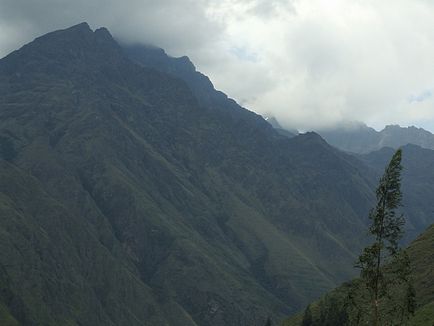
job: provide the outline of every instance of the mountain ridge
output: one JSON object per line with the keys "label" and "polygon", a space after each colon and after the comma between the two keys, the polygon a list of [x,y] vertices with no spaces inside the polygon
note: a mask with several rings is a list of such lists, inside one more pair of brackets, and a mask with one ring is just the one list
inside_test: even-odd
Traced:
{"label": "mountain ridge", "polygon": [[350,263],[364,241],[360,231],[364,229],[374,180],[368,167],[355,158],[331,147],[318,134],[310,133],[289,139],[277,133],[259,116],[244,109],[220,93],[214,94],[208,83],[201,88],[151,65],[138,64],[130,59],[105,29],[91,30],[87,25],[80,25],[43,36],[0,60],[0,174],[0,233],[0,317],[16,319],[20,324],[73,325],[263,325],[269,316],[278,319],[301,308],[306,303],[355,274]]}
{"label": "mountain ridge", "polygon": [[[332,128],[322,128],[314,130],[319,134],[330,144],[344,151],[357,154],[366,154],[370,152],[379,150],[384,147],[390,147],[395,149],[408,144],[413,144],[428,149],[434,150],[434,134],[424,129],[413,126],[404,127],[394,124],[386,125],[382,130],[378,131],[362,122],[355,121],[342,123]],[[268,122],[275,129],[280,132],[282,130],[289,132],[289,138],[298,133],[298,130],[283,128],[275,118],[271,117]]]}
{"label": "mountain ridge", "polygon": [[428,131],[414,126],[406,127],[401,127],[398,125],[387,125],[380,132],[363,124],[357,124],[346,127],[339,127],[335,129],[321,130],[318,131],[329,143],[343,150],[351,152],[363,154],[378,150],[384,147],[391,147],[396,149],[409,143],[433,150],[434,148],[434,135]]}

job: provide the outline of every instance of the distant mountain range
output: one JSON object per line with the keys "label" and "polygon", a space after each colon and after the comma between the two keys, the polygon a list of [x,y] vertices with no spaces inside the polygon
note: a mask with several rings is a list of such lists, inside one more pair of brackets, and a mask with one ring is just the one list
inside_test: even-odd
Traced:
{"label": "distant mountain range", "polygon": [[[361,123],[351,123],[343,127],[326,131],[319,131],[326,141],[337,148],[352,154],[360,160],[367,166],[371,168],[374,175],[379,178],[393,153],[399,146],[403,151],[403,175],[404,209],[409,216],[418,216],[422,224],[418,226],[413,225],[410,218],[407,222],[407,229],[405,237],[406,242],[418,236],[418,232],[432,222],[434,209],[431,200],[427,200],[426,193],[434,193],[434,145],[434,135],[424,129],[413,127],[404,128],[394,125],[387,126],[380,133]],[[267,122],[280,134],[285,136],[284,129],[275,118],[266,118]],[[285,135],[290,138],[295,137],[297,131],[292,130]]]}
{"label": "distant mountain range", "polygon": [[[363,123],[359,122],[352,122],[339,125],[334,128],[314,130],[330,144],[344,151],[354,153],[363,154],[378,150],[385,147],[396,148],[409,144],[417,145],[423,148],[434,150],[434,134],[426,130],[412,126],[408,127],[401,127],[398,125],[388,125],[382,131],[377,131]],[[278,131],[285,130],[289,132],[288,136],[292,136],[299,133],[292,129],[288,130],[282,127],[276,119],[272,117],[266,120]]]}
{"label": "distant mountain range", "polygon": [[434,135],[428,131],[421,128],[417,128],[413,126],[409,127],[401,127],[397,125],[389,125],[379,132],[363,124],[354,123],[350,125],[327,130],[319,130],[318,133],[330,144],[342,150],[355,153],[367,153],[378,150],[385,147],[397,148],[408,144],[412,144],[429,149],[434,149]]}
{"label": "distant mountain range", "polygon": [[[243,108],[222,93],[215,90],[208,78],[198,72],[188,58],[172,58],[156,47],[119,45],[105,27],[92,31],[85,22],[38,38],[0,60],[0,325],[123,325],[212,326],[235,325],[263,326],[269,317],[276,320],[302,309],[307,303],[355,275],[353,261],[366,240],[365,229],[381,162],[389,153],[361,157],[347,154],[329,145],[316,132],[290,137],[277,131],[260,116]],[[408,204],[415,209],[407,214],[413,237],[432,223],[429,205]],[[432,187],[426,184],[424,199],[433,198]]]}

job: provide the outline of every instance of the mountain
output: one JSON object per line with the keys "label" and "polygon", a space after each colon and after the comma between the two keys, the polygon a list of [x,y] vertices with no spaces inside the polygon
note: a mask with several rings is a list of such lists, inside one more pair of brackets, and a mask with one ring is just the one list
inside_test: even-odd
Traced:
{"label": "mountain", "polygon": [[283,128],[276,119],[276,118],[273,117],[265,118],[265,119],[277,132],[286,137],[291,138],[299,134],[298,130],[290,129],[291,130]]}
{"label": "mountain", "polygon": [[283,129],[283,128],[277,120],[276,118],[272,117],[266,117],[265,120],[275,129]]}
{"label": "mountain", "polygon": [[357,158],[331,147],[317,134],[309,133],[289,138],[278,133],[261,117],[243,108],[215,89],[207,78],[198,72],[187,58],[171,58],[156,48],[136,46],[136,52],[117,43],[105,28],[92,31],[85,22],[38,38],[0,60],[0,324],[19,325],[214,325],[263,325],[269,316],[276,320],[297,311],[306,304],[354,275],[352,264],[363,243],[368,210],[373,200],[372,190],[375,184],[375,170]]}
{"label": "mountain", "polygon": [[[410,245],[407,249],[411,262],[413,271],[413,279],[416,296],[417,309],[415,314],[410,320],[409,325],[414,326],[432,326],[434,322],[434,282],[432,281],[434,278],[434,225],[432,225],[421,235],[414,241]],[[320,317],[320,307],[325,301],[338,303],[340,310],[343,306],[343,301],[350,287],[350,283],[347,283],[331,292],[320,300],[311,304],[312,318],[312,325],[317,325]],[[303,314],[299,314],[289,319],[282,324],[285,326],[302,326]],[[322,309],[323,316],[332,312]]]}
{"label": "mountain", "polygon": [[227,97],[227,95],[215,89],[208,77],[197,71],[195,67],[188,57],[185,56],[178,58],[168,56],[163,49],[147,45],[135,44],[137,45],[123,45],[122,47],[125,54],[130,60],[141,66],[154,69],[182,80],[186,83],[195,96],[201,106],[224,111],[228,115],[234,119],[243,119],[247,121],[254,119],[261,120],[257,123],[265,124],[261,117],[241,107],[233,100]]}
{"label": "mountain", "polygon": [[408,144],[412,144],[429,149],[434,149],[434,135],[428,131],[421,128],[417,128],[413,126],[405,128],[397,125],[389,125],[379,132],[361,123],[349,123],[351,124],[341,126],[334,129],[319,130],[318,133],[330,144],[342,150],[355,153],[366,153],[380,149],[384,147],[388,147],[397,148]]}
{"label": "mountain", "polygon": [[[433,222],[434,208],[431,201],[431,197],[434,192],[434,151],[410,144],[401,147],[403,153],[402,162],[403,168],[402,175],[403,209],[405,215],[418,218],[407,218],[405,242],[416,238],[425,227]],[[383,174],[384,168],[388,163],[395,150],[386,146],[380,150],[365,154],[356,155],[359,159],[372,168],[375,172],[377,180]]]}
{"label": "mountain", "polygon": [[434,282],[432,281],[434,278],[434,224],[430,228],[414,241],[408,249],[408,252],[411,258],[413,268],[414,280],[414,284],[416,291],[416,296],[418,307],[417,311],[412,321],[412,325],[417,326],[432,326],[434,322]]}

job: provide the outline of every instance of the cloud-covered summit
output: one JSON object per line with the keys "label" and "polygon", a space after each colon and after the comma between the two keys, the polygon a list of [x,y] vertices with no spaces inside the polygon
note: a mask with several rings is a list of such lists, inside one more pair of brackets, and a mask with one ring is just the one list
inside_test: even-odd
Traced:
{"label": "cloud-covered summit", "polygon": [[379,128],[391,123],[406,125],[414,124],[434,131],[434,96],[425,96],[434,86],[434,3],[426,0],[383,0],[379,1],[337,0],[182,0],[130,0],[120,1],[108,0],[76,1],[54,0],[0,0],[0,56],[4,55],[40,34],[86,21],[93,27],[106,26],[119,41],[130,43],[147,43],[165,48],[169,54],[176,56],[188,55],[202,72],[210,76],[216,86],[250,109],[262,114],[276,116],[284,125],[305,130],[330,125],[347,120],[360,120]]}

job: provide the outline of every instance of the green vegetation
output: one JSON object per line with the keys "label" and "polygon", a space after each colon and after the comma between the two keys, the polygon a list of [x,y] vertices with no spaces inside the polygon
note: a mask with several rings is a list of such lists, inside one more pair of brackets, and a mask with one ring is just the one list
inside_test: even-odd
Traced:
{"label": "green vegetation", "polygon": [[0,304],[0,325],[5,326],[18,326],[20,325],[16,319],[11,315],[8,309],[4,304]]}
{"label": "green vegetation", "polygon": [[[399,148],[393,156],[382,177],[376,190],[377,204],[370,214],[371,225],[369,230],[375,240],[373,244],[365,248],[359,258],[356,266],[361,269],[360,281],[354,283],[350,293],[351,305],[355,307],[356,312],[351,324],[356,325],[369,323],[375,326],[387,323],[394,324],[404,324],[414,312],[414,292],[411,282],[411,268],[407,253],[399,249],[398,243],[402,236],[404,221],[403,215],[397,217],[395,211],[401,204],[402,197],[401,188],[401,156],[402,152]],[[341,321],[341,325],[348,322]]]}
{"label": "green vegetation", "polygon": [[[399,148],[393,156],[380,181],[376,192],[377,204],[370,214],[371,225],[369,230],[374,239],[374,243],[364,249],[358,260],[357,265],[361,270],[360,278],[344,285],[326,295],[317,302],[307,307],[304,313],[290,319],[283,325],[362,325],[366,324],[375,325],[431,325],[434,321],[433,317],[432,294],[433,287],[431,275],[434,261],[427,262],[427,257],[433,257],[434,253],[433,243],[434,239],[433,227],[411,245],[407,252],[399,249],[398,244],[403,232],[404,219],[402,215],[397,216],[395,210],[400,206],[402,198],[401,187],[401,152]],[[416,306],[415,291],[412,282],[413,277],[416,281],[416,289],[422,291],[417,297],[419,305],[418,312],[414,314]],[[424,295],[429,278],[428,292],[432,295],[427,299]]]}
{"label": "green vegetation", "polygon": [[[406,219],[405,228],[405,232],[402,243],[408,244],[422,233],[429,225],[433,223],[433,213],[430,194],[434,192],[434,170],[431,165],[434,160],[434,151],[426,149],[410,144],[402,147],[403,156],[401,164],[405,167],[402,172],[402,179],[403,205],[400,210],[404,213]],[[364,155],[356,156],[368,165],[373,168],[378,178],[383,174],[384,168],[388,163],[391,157],[395,151],[391,148],[384,148],[381,150]],[[415,219],[416,215],[419,218]]]}
{"label": "green vegetation", "polygon": [[[262,118],[240,107],[200,78],[188,83],[163,71],[133,63],[104,28],[92,32],[85,23],[40,37],[0,61],[0,134],[2,138],[0,169],[0,317],[24,325],[179,325],[186,326],[209,325],[264,325],[268,318],[278,320],[301,309],[309,302],[355,275],[352,263],[363,246],[366,212],[373,202],[374,174],[355,158],[335,150],[313,132],[289,139],[276,133]],[[197,74],[191,66],[188,74]]]}
{"label": "green vegetation", "polygon": [[[140,67],[127,59],[106,30],[91,31],[84,23],[72,28],[43,36],[0,61],[0,134],[12,138],[16,155],[10,161],[0,160],[0,263],[2,278],[0,300],[14,319],[23,324],[66,325],[226,325],[237,324],[264,325],[269,316],[274,320],[281,319],[354,274],[350,264],[361,245],[362,213],[370,203],[370,181],[358,173],[353,160],[331,148],[315,134],[308,134],[292,140],[279,136],[263,119],[219,95],[216,106],[201,106],[183,81],[152,69]],[[224,111],[224,100],[236,109]],[[336,208],[335,201],[343,201],[342,207]]]}
{"label": "green vegetation", "polygon": [[[432,326],[434,322],[434,282],[431,282],[434,278],[434,225],[433,225],[410,245],[406,250],[410,259],[412,270],[412,275],[416,297],[416,313],[408,320],[407,325],[414,326]],[[312,314],[312,325],[327,325],[322,323],[322,316],[341,314],[348,313],[347,309],[349,306],[349,295],[355,284],[361,282],[359,278],[355,280],[344,284],[310,305]],[[300,326],[304,316],[304,312],[294,316],[283,322],[283,326]],[[331,302],[337,302],[337,305],[332,305]]]}

